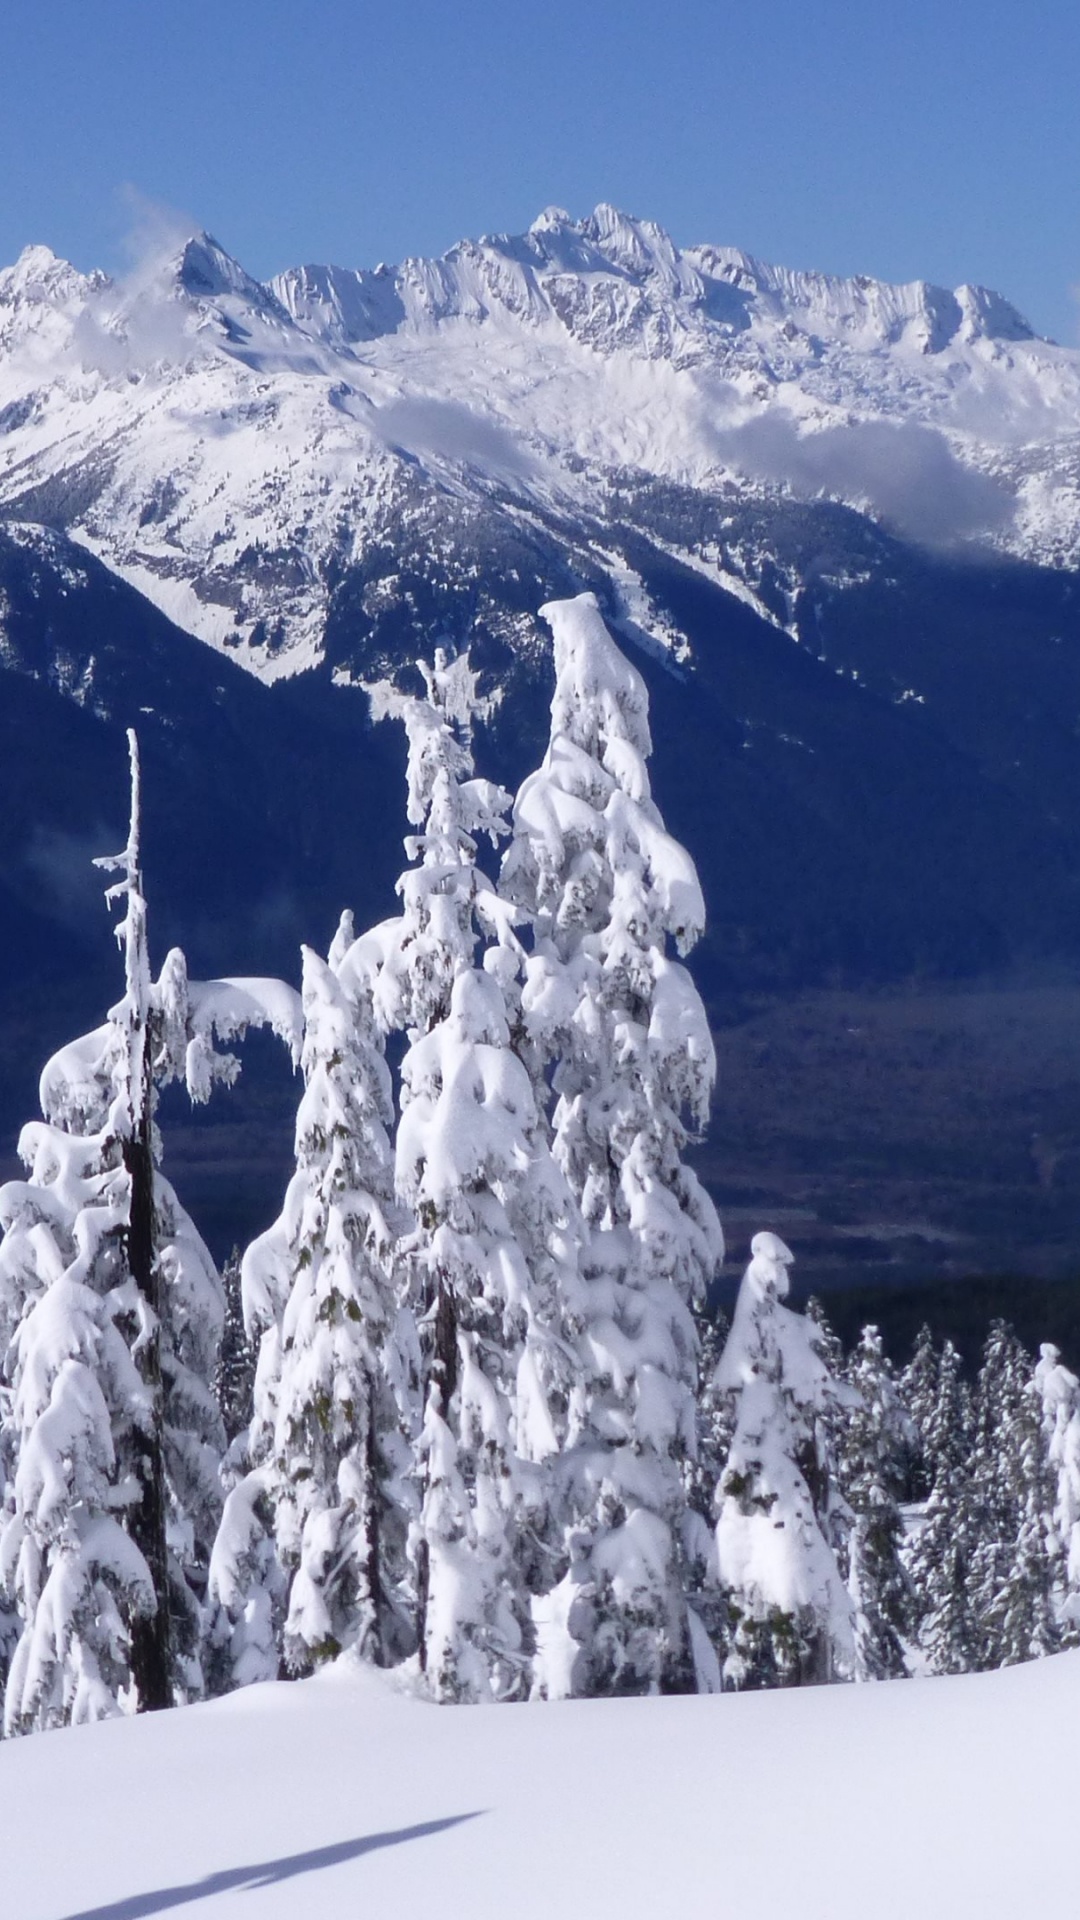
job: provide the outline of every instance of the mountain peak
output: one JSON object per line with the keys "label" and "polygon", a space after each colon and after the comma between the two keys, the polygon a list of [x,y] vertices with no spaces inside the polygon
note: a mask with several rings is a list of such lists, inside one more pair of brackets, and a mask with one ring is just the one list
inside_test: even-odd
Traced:
{"label": "mountain peak", "polygon": [[106,284],[106,276],[99,273],[84,277],[71,263],[54,253],[46,244],[33,244],[25,247],[12,266],[0,272],[0,300],[5,303],[22,300],[34,305],[59,303],[70,296]]}
{"label": "mountain peak", "polygon": [[43,279],[57,269],[70,269],[70,263],[63,260],[44,244],[39,243],[26,246],[19,255],[11,272],[26,281]]}
{"label": "mountain peak", "polygon": [[[315,661],[344,539],[392,546],[414,506],[438,519],[445,487],[479,506],[513,494],[529,513],[579,512],[593,525],[612,487],[699,497],[719,529],[728,499],[840,501],[918,539],[979,541],[1029,557],[1060,553],[1078,566],[1076,419],[1080,418],[1080,351],[1043,346],[1008,302],[985,290],[834,276],[771,265],[729,246],[678,247],[663,228],[604,201],[581,218],[549,205],[523,234],[496,234],[382,270],[306,265],[261,284],[209,232],[176,230],[115,286],[84,280],[45,248],[30,248],[0,279],[0,507],[59,517],[194,631],[223,647],[246,646],[251,664],[269,679]],[[719,531],[694,561],[721,572]]]}
{"label": "mountain peak", "polygon": [[581,224],[581,232],[603,256],[625,271],[635,274],[647,273],[661,263],[669,269],[674,262],[677,250],[670,236],[658,224],[628,215],[608,202],[601,202]]}
{"label": "mountain peak", "polygon": [[265,298],[265,289],[205,230],[186,239],[175,262],[174,271],[183,290],[195,297],[210,298],[232,295],[246,299]]}
{"label": "mountain peak", "polygon": [[564,209],[558,206],[551,205],[544,208],[532,222],[528,230],[530,235],[537,235],[562,231],[574,224],[571,215]]}
{"label": "mountain peak", "polygon": [[1007,341],[1021,341],[1032,340],[1038,337],[1030,324],[1014,305],[997,292],[980,286],[963,285],[956,290],[956,298],[964,314],[970,336]]}

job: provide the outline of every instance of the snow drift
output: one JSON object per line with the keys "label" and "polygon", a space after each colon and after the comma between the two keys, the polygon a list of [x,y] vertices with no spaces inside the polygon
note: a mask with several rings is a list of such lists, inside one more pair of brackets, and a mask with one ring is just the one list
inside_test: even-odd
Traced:
{"label": "snow drift", "polygon": [[376,1677],[340,1666],[315,1681],[255,1688],[214,1704],[5,1744],[0,1750],[5,1911],[19,1920],[137,1920],[164,1912],[243,1913],[246,1920],[333,1919],[438,1912],[453,1920],[586,1920],[652,1920],[690,1913],[761,1920],[905,1920],[914,1911],[928,1920],[1007,1920],[1069,1909],[1073,1725],[1080,1707],[1080,1653],[988,1676],[763,1694],[479,1708],[433,1708],[396,1695]]}

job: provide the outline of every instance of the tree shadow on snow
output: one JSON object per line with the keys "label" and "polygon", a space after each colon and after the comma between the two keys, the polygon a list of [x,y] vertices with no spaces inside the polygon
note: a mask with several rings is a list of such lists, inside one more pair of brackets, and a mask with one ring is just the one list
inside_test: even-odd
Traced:
{"label": "tree shadow on snow", "polygon": [[396,1830],[378,1833],[274,1860],[210,1874],[199,1881],[132,1896],[69,1916],[67,1920],[140,1920],[225,1891],[239,1889],[251,1890],[284,1882],[296,1876],[353,1860],[367,1853],[438,1833],[479,1816],[477,1812],[439,1819]]}

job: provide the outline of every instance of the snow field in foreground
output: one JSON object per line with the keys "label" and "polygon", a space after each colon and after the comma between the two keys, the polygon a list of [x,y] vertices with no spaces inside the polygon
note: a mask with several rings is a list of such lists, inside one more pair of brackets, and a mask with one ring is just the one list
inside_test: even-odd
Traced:
{"label": "snow field in foreground", "polygon": [[341,1664],[314,1681],[253,1688],[208,1705],[12,1741],[0,1748],[0,1883],[5,1920],[134,1920],[164,1912],[192,1913],[192,1920],[388,1920],[437,1913],[445,1920],[661,1920],[693,1914],[752,1920],[999,1920],[1072,1911],[1073,1732],[1080,1703],[1080,1653],[988,1675],[804,1691],[475,1708],[434,1708],[396,1694],[380,1676]]}

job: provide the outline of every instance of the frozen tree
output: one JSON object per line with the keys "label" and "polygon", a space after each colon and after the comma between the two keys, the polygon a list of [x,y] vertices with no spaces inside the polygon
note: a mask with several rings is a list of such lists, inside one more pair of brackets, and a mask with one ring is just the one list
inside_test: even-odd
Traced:
{"label": "frozen tree", "polygon": [[148,1410],[122,1323],[136,1303],[124,1256],[126,1201],[122,1161],[101,1133],[82,1140],[47,1122],[24,1128],[19,1145],[31,1177],[0,1190],[0,1288],[15,1328],[7,1354],[6,1450],[12,1467],[0,1540],[0,1573],[16,1607],[20,1631],[6,1683],[5,1729],[9,1733],[102,1717],[132,1688],[132,1624],[153,1614],[158,1602],[148,1564],[124,1526],[139,1494],[129,1468]]}
{"label": "frozen tree", "polygon": [[823,1302],[816,1293],[808,1297],[805,1307],[806,1318],[810,1321],[815,1329],[815,1339],[820,1355],[834,1377],[841,1378],[845,1371],[845,1356],[843,1344],[832,1325]]}
{"label": "frozen tree", "polygon": [[1080,1639],[1080,1381],[1062,1362],[1058,1347],[1044,1343],[1033,1379],[1041,1408],[1044,1453],[1054,1481],[1052,1513],[1053,1535],[1055,1613],[1064,1644],[1075,1645]]}
{"label": "frozen tree", "polygon": [[456,973],[473,965],[481,931],[494,939],[509,967],[495,968],[505,974],[516,969],[519,952],[512,930],[514,916],[477,863],[478,843],[485,837],[494,845],[505,835],[510,796],[493,782],[474,777],[472,726],[490,713],[494,701],[481,696],[466,652],[452,660],[438,649],[433,664],[419,663],[427,697],[415,697],[383,682],[369,688],[373,717],[400,719],[407,735],[407,819],[416,831],[405,842],[411,864],[398,882],[402,916],[374,931],[382,952],[374,988],[376,1012],[385,1031],[402,1031],[417,1040],[447,1015]]}
{"label": "frozen tree", "polygon": [[693,981],[669,950],[687,951],[701,932],[705,913],[693,862],[666,831],[650,793],[647,765],[650,747],[645,683],[612,643],[591,593],[542,609],[553,631],[556,679],[549,750],[516,796],[513,839],[503,865],[503,886],[527,915],[534,930],[520,1006],[538,1085],[550,1074],[554,1092],[554,1151],[584,1218],[577,1362],[562,1476],[567,1571],[545,1605],[535,1685],[539,1692],[610,1693],[693,1687],[692,1632],[683,1592],[687,1521],[684,1468],[695,1446],[696,1337],[691,1311],[722,1259],[723,1242],[714,1207],[680,1155],[707,1115],[716,1066],[707,1021]]}
{"label": "frozen tree", "polygon": [[846,1518],[828,1438],[837,1406],[854,1403],[854,1394],[829,1371],[814,1324],[785,1305],[793,1255],[776,1235],[766,1232],[755,1235],[730,1334],[716,1376],[718,1388],[731,1396],[733,1437],[718,1488],[717,1550],[720,1576],[730,1596],[732,1635],[724,1679],[735,1687],[804,1684],[851,1677],[855,1667],[854,1610],[831,1544]]}
{"label": "frozen tree", "polygon": [[904,1459],[903,1498],[909,1501],[924,1501],[929,1494],[933,1474],[927,1456],[926,1439],[934,1413],[938,1392],[939,1358],[929,1326],[924,1323],[918,1333],[911,1359],[899,1376],[898,1385],[900,1400],[908,1415],[910,1426],[910,1434]]}
{"label": "frozen tree", "polygon": [[699,1341],[699,1391],[697,1397],[697,1445],[683,1467],[687,1504],[684,1528],[686,1594],[697,1691],[709,1692],[722,1690],[722,1662],[729,1650],[729,1612],[727,1596],[720,1579],[715,1528],[717,1515],[716,1494],[732,1441],[732,1398],[717,1385],[718,1367],[731,1325],[723,1311],[711,1316],[701,1311],[696,1317]]}
{"label": "frozen tree", "polygon": [[411,1249],[431,1336],[430,1382],[423,1445],[427,1473],[419,1536],[426,1602],[425,1667],[439,1698],[513,1697],[525,1691],[528,1677],[530,1592],[546,1585],[551,1571],[544,1563],[546,1477],[538,1469],[556,1452],[555,1389],[567,1369],[557,1333],[564,1273],[573,1271],[572,1213],[544,1143],[526,1070],[511,1049],[499,984],[489,975],[467,968],[455,979],[449,1015],[409,1051],[402,1073],[408,1092],[398,1136],[398,1183],[420,1222]]}
{"label": "frozen tree", "polygon": [[239,1687],[279,1678],[281,1643],[289,1586],[277,1554],[274,1529],[273,1474],[250,1466],[241,1434],[227,1453],[222,1472],[227,1492],[210,1559],[205,1660],[208,1692],[218,1695]]}
{"label": "frozen tree", "polygon": [[692,1508],[706,1523],[711,1540],[715,1526],[714,1498],[720,1475],[727,1458],[732,1436],[730,1396],[717,1386],[717,1372],[730,1329],[730,1320],[719,1310],[715,1315],[700,1314],[695,1316],[698,1331],[700,1384],[697,1399],[697,1443],[692,1457],[687,1460],[684,1471],[688,1499]]}
{"label": "frozen tree", "polygon": [[385,933],[377,997],[385,1023],[405,1027],[410,1042],[401,1067],[401,1112],[396,1145],[397,1190],[416,1223],[407,1246],[414,1304],[423,1333],[425,1408],[420,1444],[421,1506],[412,1541],[419,1591],[421,1663],[435,1697],[454,1701],[515,1697],[527,1690],[531,1651],[530,1597],[551,1583],[549,1476],[544,1465],[559,1447],[555,1423],[568,1395],[568,1357],[559,1331],[576,1270],[574,1205],[548,1149],[530,1078],[511,1041],[508,1000],[523,955],[512,927],[516,916],[477,865],[478,839],[503,835],[509,795],[473,774],[470,729],[481,706],[467,656],[450,663],[439,653],[425,673],[426,699],[374,689],[374,711],[402,719],[408,740],[408,818],[417,831],[405,844],[414,864],[401,879],[402,919]]}
{"label": "frozen tree", "polygon": [[[823,1302],[818,1295],[809,1295],[804,1309],[816,1350],[831,1377],[840,1382],[846,1375],[846,1363],[843,1345],[830,1322]],[[844,1400],[831,1401],[821,1410],[822,1429],[829,1456],[836,1461],[838,1485],[841,1477],[841,1458],[853,1402],[847,1396]],[[848,1547],[850,1515],[843,1503],[827,1518],[827,1537],[846,1580],[849,1569]]]}
{"label": "frozen tree", "polygon": [[931,1488],[922,1525],[915,1539],[909,1561],[920,1619],[920,1643],[933,1672],[958,1673],[972,1670],[979,1662],[979,1628],[971,1585],[978,1526],[970,1459],[972,1436],[971,1395],[962,1375],[960,1357],[950,1341],[946,1341],[939,1356],[935,1396],[925,1412],[922,1439]]}
{"label": "frozen tree", "polygon": [[244,1324],[241,1281],[241,1252],[235,1245],[221,1272],[224,1313],[221,1341],[212,1384],[221,1417],[226,1440],[230,1443],[247,1430],[251,1421],[257,1349]]}
{"label": "frozen tree", "polygon": [[1057,1650],[1058,1638],[1053,1596],[1056,1539],[1053,1520],[1054,1480],[1042,1433],[1042,1408],[1030,1358],[1011,1328],[999,1320],[991,1329],[976,1386],[971,1467],[978,1532],[971,1567],[972,1597],[978,1623],[978,1665],[987,1669],[1012,1664]]}
{"label": "frozen tree", "polygon": [[[20,1637],[20,1622],[12,1594],[0,1583],[0,1705],[3,1701],[12,1657]],[[14,1478],[16,1466],[14,1443],[15,1437],[14,1428],[9,1416],[0,1410],[0,1541],[3,1536],[3,1511],[10,1506],[14,1497]],[[2,1711],[0,1711],[0,1727],[2,1727]]]}
{"label": "frozen tree", "polygon": [[913,1593],[902,1555],[903,1527],[898,1501],[902,1489],[905,1457],[910,1448],[911,1422],[904,1409],[876,1327],[864,1327],[844,1375],[857,1398],[847,1409],[837,1437],[838,1474],[841,1488],[854,1517],[847,1544],[848,1587],[854,1611],[855,1655],[854,1674],[857,1681],[903,1677],[908,1671],[903,1645],[913,1626]]}
{"label": "frozen tree", "polygon": [[[250,1579],[267,1580],[275,1591],[260,1611],[272,1618],[284,1595],[278,1568],[289,1578],[283,1650],[290,1671],[305,1672],[349,1646],[382,1665],[410,1651],[411,1611],[405,1551],[415,1375],[415,1334],[401,1298],[393,1183],[390,1079],[372,1009],[371,979],[355,963],[345,979],[310,949],[303,950],[304,1090],[296,1123],[296,1166],[279,1219],[243,1256],[243,1285],[249,1326],[263,1330],[248,1456],[256,1481],[232,1492],[214,1568],[214,1593],[230,1618],[229,1639],[246,1672],[254,1668],[249,1646]],[[274,1554],[259,1536],[259,1501],[272,1515]]]}
{"label": "frozen tree", "polygon": [[[12,1469],[0,1536],[0,1578],[15,1601],[21,1629],[6,1688],[6,1725],[11,1732],[100,1717],[124,1703],[152,1709],[201,1692],[201,1604],[219,1501],[217,1470],[223,1437],[210,1385],[222,1320],[221,1285],[209,1254],[158,1166],[161,1147],[153,1117],[158,1086],[183,1077],[194,1098],[206,1098],[215,1080],[234,1078],[238,1062],[214,1051],[213,1042],[269,1016],[259,983],[189,983],[182,954],[170,952],[156,982],[151,975],[141,879],[138,756],[132,734],[132,815],[125,853],[102,863],[123,875],[109,895],[126,903],[119,935],[125,956],[125,992],[102,1028],[60,1051],[48,1064],[40,1081],[43,1120],[24,1128],[19,1149],[30,1175],[0,1191],[0,1316],[8,1333],[4,1449]],[[284,988],[273,1018],[288,1017]]]}

